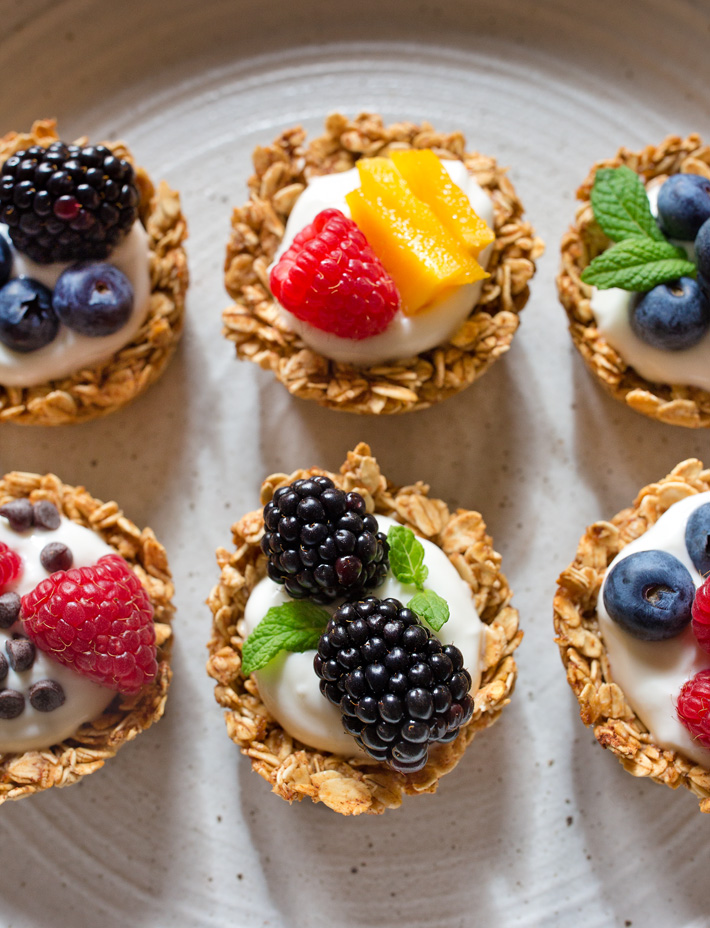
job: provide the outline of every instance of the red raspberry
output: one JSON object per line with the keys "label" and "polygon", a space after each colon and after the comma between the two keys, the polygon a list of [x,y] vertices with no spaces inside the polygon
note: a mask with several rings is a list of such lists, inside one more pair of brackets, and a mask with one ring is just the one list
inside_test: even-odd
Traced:
{"label": "red raspberry", "polygon": [[697,590],[691,610],[692,614],[692,628],[699,645],[705,652],[710,652],[710,578],[707,578]]}
{"label": "red raspberry", "polygon": [[696,741],[706,748],[710,748],[710,668],[699,672],[684,684],[679,694],[676,706],[678,717]]}
{"label": "red raspberry", "polygon": [[95,682],[127,694],[136,693],[157,674],[153,610],[148,596],[137,577],[119,555],[105,555],[94,566],[54,572],[21,600],[21,613],[26,633],[42,651]]}
{"label": "red raspberry", "polygon": [[280,304],[298,318],[322,330],[344,338],[358,340],[378,334],[385,330],[398,310],[400,299],[396,285],[370,247],[357,225],[338,209],[326,209],[319,213],[312,223],[302,230],[271,272],[270,283],[273,295]]}
{"label": "red raspberry", "polygon": [[0,591],[19,577],[22,571],[22,561],[18,553],[4,543],[0,541]]}

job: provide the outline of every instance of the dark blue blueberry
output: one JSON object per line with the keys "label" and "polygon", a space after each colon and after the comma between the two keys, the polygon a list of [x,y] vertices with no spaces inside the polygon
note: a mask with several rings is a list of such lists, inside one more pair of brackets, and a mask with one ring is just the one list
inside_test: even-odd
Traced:
{"label": "dark blue blueberry", "polygon": [[80,263],[65,270],[58,279],[54,289],[53,306],[58,317],[68,327],[84,335],[98,337],[113,334],[125,325],[131,314],[133,303],[133,289],[127,277],[115,266],[103,263],[91,264]]}
{"label": "dark blue blueberry", "polygon": [[631,635],[642,640],[653,641],[665,640],[677,636],[691,620],[691,608],[695,593],[695,587],[689,571],[677,558],[667,552],[659,550],[647,550],[634,553],[618,561],[606,578],[603,596],[604,605],[611,618]]}
{"label": "dark blue blueberry", "polygon": [[710,300],[699,286],[698,282],[688,277],[683,277],[678,280],[657,285],[640,300],[632,311],[630,319],[631,328],[638,338],[653,347],[665,350],[679,350],[691,347],[700,341],[710,326]]}
{"label": "dark blue blueberry", "polygon": [[694,510],[686,523],[685,542],[688,553],[696,569],[702,576],[706,576],[710,571],[710,503],[705,503]]}
{"label": "dark blue blueberry", "polygon": [[660,226],[666,235],[674,239],[693,241],[703,223],[710,217],[710,180],[698,175],[681,173],[669,177],[660,189],[658,197],[658,217]]}
{"label": "dark blue blueberry", "polygon": [[698,273],[698,283],[710,300],[710,219],[701,226],[695,239],[694,247],[695,251],[695,257]]}
{"label": "dark blue blueberry", "polygon": [[9,279],[12,269],[12,255],[10,247],[4,236],[0,234],[0,286],[4,285]]}
{"label": "dark blue blueberry", "polygon": [[20,277],[11,279],[0,290],[0,341],[7,347],[18,352],[26,353],[40,349],[51,342],[56,336],[59,326],[59,321],[52,307],[52,295],[50,289],[30,278]]}

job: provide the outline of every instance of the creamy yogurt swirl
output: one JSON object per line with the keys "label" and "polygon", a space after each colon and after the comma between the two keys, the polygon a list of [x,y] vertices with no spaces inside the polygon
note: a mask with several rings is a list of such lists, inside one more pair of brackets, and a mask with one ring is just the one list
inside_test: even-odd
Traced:
{"label": "creamy yogurt swirl", "polygon": [[697,763],[710,768],[710,752],[697,743],[677,717],[675,706],[681,687],[699,671],[710,668],[710,655],[699,647],[690,625],[678,636],[662,641],[643,641],[633,637],[611,619],[602,601],[606,579],[616,563],[633,553],[652,549],[665,551],[676,557],[688,570],[697,588],[704,582],[689,556],[685,542],[686,524],[693,510],[710,501],[710,491],[688,497],[674,504],[642,535],[625,546],[608,568],[599,596],[597,612],[613,679],[622,689],[630,705],[661,747],[670,750],[678,750]]}
{"label": "creamy yogurt swirl", "polygon": [[[148,314],[151,293],[150,280],[148,234],[138,219],[127,235],[112,251],[105,263],[112,264],[125,274],[133,289],[133,305],[131,314],[125,325],[116,332],[106,336],[95,337],[83,335],[61,324],[56,337],[51,343],[35,351],[25,353],[13,351],[0,342],[0,384],[7,387],[27,387],[65,377],[85,367],[91,367],[108,359],[133,339]],[[16,250],[10,239],[6,225],[0,223],[0,233],[11,247],[13,262],[11,277],[27,276],[53,289],[61,273],[74,262],[64,263],[38,264]]]}
{"label": "creamy yogurt swirl", "polygon": [[[385,331],[365,339],[355,340],[340,337],[317,328],[297,318],[279,305],[279,309],[289,328],[298,333],[305,343],[319,354],[334,361],[359,365],[371,365],[386,361],[411,357],[444,343],[458,330],[479,300],[484,281],[453,288],[414,316],[407,316],[399,310]],[[345,196],[361,186],[357,167],[344,172],[313,177],[296,202],[289,216],[283,240],[274,258],[274,265],[291,244],[295,236],[325,208],[338,208],[349,218],[350,212]],[[477,215],[494,228],[493,204],[489,196],[468,172],[462,161],[442,160],[442,164],[455,184],[463,190]],[[493,248],[492,242],[476,258],[483,268],[487,267]]]}
{"label": "creamy yogurt swirl", "polygon": [[[92,682],[71,669],[51,659],[38,649],[32,667],[22,672],[16,672],[11,667],[1,687],[22,692],[26,699],[24,711],[15,719],[0,719],[0,753],[47,748],[73,735],[83,723],[98,717],[116,695],[115,691]],[[40,551],[51,542],[61,542],[69,547],[73,555],[73,567],[92,566],[101,556],[117,553],[98,534],[63,517],[59,527],[54,530],[34,528],[24,532],[11,530],[6,519],[0,517],[0,540],[16,551],[22,557],[23,571],[16,581],[4,588],[3,592],[13,591],[21,596],[31,591],[41,581],[50,575],[40,562]],[[51,712],[41,712],[33,708],[27,698],[27,692],[34,683],[48,678],[60,684],[66,696],[64,704]],[[13,632],[23,632],[19,622],[7,629],[0,629],[0,648],[13,637]]]}
{"label": "creamy yogurt swirl", "polygon": [[[300,653],[282,653],[268,665],[254,674],[261,697],[268,711],[289,734],[310,747],[347,756],[364,755],[353,738],[343,730],[340,711],[321,694],[313,663],[316,650]],[[445,644],[455,644],[462,653],[465,666],[472,678],[471,693],[475,693],[480,683],[480,657],[485,644],[484,627],[476,611],[470,588],[441,549],[432,542],[419,538],[425,550],[424,562],[429,570],[426,586],[445,598],[450,608],[450,618],[436,636]],[[265,577],[256,585],[247,602],[244,616],[245,636],[251,633],[270,608],[292,601],[282,586]],[[417,591],[414,586],[403,584],[390,573],[381,586],[369,592],[381,599],[392,597],[406,604]],[[379,529],[386,533],[391,526],[398,524],[392,518],[377,515]],[[332,613],[337,607],[337,603],[325,608]]]}

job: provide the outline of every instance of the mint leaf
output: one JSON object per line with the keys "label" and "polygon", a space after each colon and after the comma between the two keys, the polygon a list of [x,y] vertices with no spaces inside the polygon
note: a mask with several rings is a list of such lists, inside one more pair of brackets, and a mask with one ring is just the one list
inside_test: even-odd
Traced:
{"label": "mint leaf", "polygon": [[432,590],[427,589],[416,593],[406,606],[423,618],[434,631],[438,632],[448,620],[450,615],[449,607],[445,600]]}
{"label": "mint leaf", "polygon": [[666,241],[652,214],[644,185],[639,176],[625,165],[617,168],[602,168],[597,171],[591,194],[591,202],[596,220],[606,235],[614,241],[618,242],[633,237],[647,238],[660,242]]}
{"label": "mint leaf", "polygon": [[321,607],[307,601],[293,601],[269,609],[264,617],[244,642],[242,650],[242,671],[245,677],[269,664],[281,651],[298,652],[316,648],[330,618],[329,613]]}
{"label": "mint leaf", "polygon": [[631,238],[616,244],[596,257],[582,273],[582,280],[586,283],[602,289],[617,287],[630,291],[647,291],[659,284],[685,276],[696,277],[696,266],[687,259],[683,250],[665,241],[660,242],[639,238]]}
{"label": "mint leaf", "polygon": [[391,526],[388,532],[387,539],[389,546],[389,559],[392,572],[399,581],[406,584],[412,584],[421,589],[428,574],[428,569],[424,564],[424,549],[410,528],[401,525]]}

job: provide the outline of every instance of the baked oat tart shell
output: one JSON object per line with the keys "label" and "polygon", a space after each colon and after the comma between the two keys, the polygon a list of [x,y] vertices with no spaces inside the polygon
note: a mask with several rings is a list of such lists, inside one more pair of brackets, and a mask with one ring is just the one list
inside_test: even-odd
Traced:
{"label": "baked oat tart shell", "polygon": [[416,774],[402,775],[370,759],[319,752],[292,738],[269,714],[261,700],[255,681],[240,674],[244,608],[253,588],[266,572],[266,559],[258,546],[263,533],[262,510],[249,513],[232,527],[235,550],[218,549],[217,554],[222,576],[207,601],[214,616],[207,671],[216,681],[215,698],[224,709],[228,734],[250,760],[254,770],[272,785],[273,791],[289,802],[309,797],[344,815],[377,814],[400,805],[404,794],[434,793],[442,776],[454,768],[477,733],[494,722],[511,697],[517,673],[513,652],[522,639],[516,610],[510,605],[511,592],[480,514],[462,509],[452,514],[442,500],[428,498],[428,487],[421,483],[397,489],[384,478],[367,445],[362,443],[349,453],[338,475],[317,468],[269,476],[262,486],[261,502],[266,505],[277,488],[307,475],[326,474],[342,489],[363,494],[369,511],[393,517],[442,548],[472,591],[475,606],[486,628],[480,687],[475,695],[473,717],[453,743],[431,745],[428,765]]}
{"label": "baked oat tart shell", "polygon": [[573,225],[563,237],[561,247],[561,267],[557,280],[559,296],[568,316],[570,332],[575,345],[588,367],[610,394],[638,412],[665,423],[693,428],[710,428],[710,392],[698,388],[679,385],[653,383],[646,380],[629,367],[598,331],[590,305],[592,287],[582,282],[581,273],[594,258],[612,244],[601,230],[594,218],[589,197],[598,168],[627,166],[639,174],[644,182],[682,172],[693,173],[710,178],[710,147],[704,144],[698,135],[692,134],[684,139],[671,135],[657,146],[648,146],[638,153],[622,147],[614,157],[596,163],[576,193],[580,202]]}
{"label": "baked oat tart shell", "polygon": [[[187,235],[187,225],[180,206],[179,195],[162,181],[156,190],[145,171],[134,165],[139,196],[139,217],[149,236],[151,294],[148,315],[134,339],[107,361],[78,371],[69,377],[26,388],[0,386],[0,420],[32,425],[58,425],[82,422],[110,413],[134,399],[160,376],[172,355],[182,332],[188,276],[186,256],[182,244]],[[36,144],[47,146],[58,139],[55,120],[36,121],[29,133],[10,133],[0,140],[0,164],[17,151]],[[133,163],[131,155],[122,142],[105,142],[106,146]],[[86,144],[86,139],[80,139],[77,144]]]}
{"label": "baked oat tart shell", "polygon": [[691,495],[710,490],[710,470],[704,470],[701,461],[690,459],[679,464],[664,478],[643,488],[630,508],[624,509],[609,521],[601,521],[589,526],[580,541],[575,560],[560,576],[554,603],[554,622],[560,654],[567,673],[567,679],[579,702],[581,720],[591,726],[598,742],[617,756],[626,770],[638,777],[649,777],[674,789],[683,784],[700,799],[700,811],[710,813],[710,770],[696,764],[678,752],[661,748],[629,705],[623,691],[613,680],[597,616],[597,601],[605,573],[613,558],[630,542],[644,533],[671,505]]}
{"label": "baked oat tart shell", "polygon": [[[249,179],[250,199],[244,206],[234,210],[225,266],[225,286],[234,303],[223,313],[224,335],[235,343],[237,355],[270,370],[295,395],[334,409],[363,414],[399,413],[426,408],[466,388],[509,348],[519,322],[519,313],[527,301],[536,261],[544,247],[523,217],[523,208],[504,170],[490,157],[466,151],[462,133],[441,134],[427,124],[398,123],[386,127],[378,115],[365,113],[351,121],[338,113],[327,117],[324,134],[307,144],[304,129],[297,127],[286,131],[271,145],[254,151],[255,174]],[[310,176],[347,171],[361,157],[385,156],[393,148],[431,148],[443,159],[460,159],[494,202],[496,239],[479,303],[450,342],[414,357],[367,368],[332,362],[311,350],[282,321],[269,289],[267,270],[283,237],[287,217]]]}
{"label": "baked oat tart shell", "polygon": [[46,499],[54,503],[64,516],[98,534],[126,560],[138,577],[148,593],[153,607],[157,648],[158,672],[153,682],[136,695],[126,696],[118,694],[99,718],[81,726],[74,736],[45,750],[0,753],[0,803],[25,797],[49,788],[66,786],[97,770],[125,744],[162,717],[171,675],[169,661],[172,642],[171,621],[174,610],[172,603],[173,587],[165,550],[148,527],[141,530],[125,517],[115,502],[103,502],[94,498],[83,488],[63,484],[57,476],[12,472],[0,480],[0,506],[14,499],[28,498],[33,502]]}

